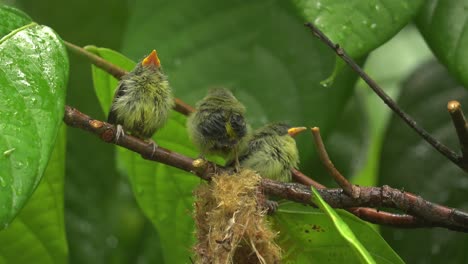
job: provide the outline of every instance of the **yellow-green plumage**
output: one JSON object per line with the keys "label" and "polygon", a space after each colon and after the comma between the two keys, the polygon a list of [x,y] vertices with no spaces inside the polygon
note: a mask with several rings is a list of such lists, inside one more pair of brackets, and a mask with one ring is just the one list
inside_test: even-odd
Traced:
{"label": "yellow-green plumage", "polygon": [[297,168],[299,161],[299,155],[295,141],[288,133],[289,126],[282,123],[273,123],[258,129],[244,139],[239,146],[239,159],[241,167],[249,168],[258,172],[261,176],[280,181],[291,181],[291,169]]}
{"label": "yellow-green plumage", "polygon": [[170,111],[174,104],[172,92],[167,79],[160,67],[159,60],[156,55],[155,50],[146,58],[137,64],[136,67],[121,80],[115,94],[108,119],[109,123],[122,125],[124,129],[132,133],[132,135],[145,139],[151,138],[152,135],[166,123]]}
{"label": "yellow-green plumage", "polygon": [[247,131],[246,123],[244,118],[245,108],[234,96],[229,90],[221,88],[216,89],[211,89],[208,93],[208,95],[196,104],[196,111],[190,115],[187,121],[188,132],[191,140],[195,146],[201,150],[202,156],[206,154],[219,154],[225,156],[231,153],[240,140],[246,135]]}

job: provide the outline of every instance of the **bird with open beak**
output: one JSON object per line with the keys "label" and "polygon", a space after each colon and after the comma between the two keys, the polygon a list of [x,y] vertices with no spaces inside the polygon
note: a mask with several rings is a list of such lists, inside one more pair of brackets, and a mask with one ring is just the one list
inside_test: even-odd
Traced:
{"label": "bird with open beak", "polygon": [[116,141],[124,133],[123,129],[129,132],[134,136],[141,138],[149,142],[153,145],[153,154],[157,145],[151,138],[153,134],[165,124],[171,109],[174,105],[173,95],[166,76],[163,72],[161,66],[160,61],[154,49],[150,54],[137,64],[135,68],[121,79],[116,90],[108,118],[108,122],[117,125],[117,132]]}

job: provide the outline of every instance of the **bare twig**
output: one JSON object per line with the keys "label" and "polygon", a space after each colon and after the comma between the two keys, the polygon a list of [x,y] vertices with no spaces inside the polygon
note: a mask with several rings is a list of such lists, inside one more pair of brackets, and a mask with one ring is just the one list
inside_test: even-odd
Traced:
{"label": "bare twig", "polygon": [[452,119],[454,127],[455,127],[461,150],[462,154],[462,159],[466,166],[468,166],[468,128],[466,120],[462,110],[461,105],[458,101],[453,100],[447,103],[447,108],[449,113]]}
{"label": "bare twig", "polygon": [[358,198],[360,189],[356,186],[350,183],[336,168],[330,159],[327,152],[320,134],[320,131],[318,127],[311,128],[311,129],[315,145],[321,161],[326,168],[328,172],[334,179],[347,195],[353,198]]}
{"label": "bare twig", "polygon": [[[335,208],[351,208],[360,206],[397,208],[419,218],[427,226],[436,226],[464,232],[468,232],[468,214],[459,210],[446,207],[432,203],[414,195],[386,186],[382,187],[360,187],[360,198],[355,199],[343,194],[343,189],[320,189],[319,192],[326,202]],[[160,147],[156,149],[152,157],[153,146],[149,143],[129,135],[124,135],[120,137],[118,142],[114,142],[116,130],[114,126],[105,122],[93,119],[71,107],[66,106],[64,120],[67,125],[85,130],[96,135],[103,141],[116,144],[140,154],[145,158],[166,164],[194,174],[205,180],[210,180],[212,173],[223,171],[223,167],[207,162],[202,171],[194,166],[193,159],[180,154]],[[261,187],[267,194],[306,204],[312,204],[310,188],[300,184],[279,182],[264,178],[261,182]]]}
{"label": "bare twig", "polygon": [[[388,186],[381,187],[360,187],[360,195],[358,199],[352,198],[345,194],[342,189],[319,189],[318,191],[321,196],[331,207],[336,208],[369,207],[381,207],[396,208],[417,217],[427,226],[434,226],[443,227],[457,231],[468,232],[468,213],[455,209],[435,204],[409,193],[394,189]],[[305,204],[313,205],[311,198],[311,192],[309,188],[303,185],[295,183],[287,183],[279,182],[268,179],[263,179],[261,185],[264,191],[269,194],[293,201]]]}
{"label": "bare twig", "polygon": [[419,135],[439,152],[459,167],[465,171],[468,171],[468,166],[461,162],[461,156],[456,153],[440,142],[421,127],[406,113],[401,109],[391,97],[387,95],[381,87],[368,75],[361,68],[338,44],[334,44],[329,38],[314,25],[310,22],[305,24],[313,33],[317,37],[328,46],[335,51],[335,53],[349,65],[390,108],[414,130]]}
{"label": "bare twig", "polygon": [[[85,49],[64,40],[65,45],[71,50],[75,53],[81,55],[85,57],[89,60],[96,66],[100,68],[110,74],[115,78],[119,80],[129,72],[113,64],[90,52]],[[193,107],[192,107],[176,97],[175,102],[174,110],[184,115],[188,115],[194,111]]]}
{"label": "bare twig", "polygon": [[[358,217],[364,220],[375,224],[386,225],[401,228],[415,228],[432,227],[433,225],[425,222],[416,217],[410,215],[404,214],[395,214],[377,210],[372,208],[364,207],[358,207],[352,208],[345,209]],[[313,180],[299,171],[293,168],[292,173],[293,179],[297,182],[303,184],[307,186],[313,186],[317,189],[325,189],[327,187]]]}
{"label": "bare twig", "polygon": [[115,78],[118,80],[122,78],[123,76],[127,74],[127,71],[113,64],[90,52],[85,49],[74,44],[66,41],[64,41],[64,43],[70,50],[79,55],[83,56],[89,60],[96,66],[100,68],[110,74]]}

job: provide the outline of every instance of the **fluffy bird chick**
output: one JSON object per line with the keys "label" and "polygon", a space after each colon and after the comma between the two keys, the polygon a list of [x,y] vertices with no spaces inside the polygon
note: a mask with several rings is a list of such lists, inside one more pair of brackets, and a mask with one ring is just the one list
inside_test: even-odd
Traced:
{"label": "fluffy bird chick", "polygon": [[291,169],[296,168],[299,162],[299,156],[296,144],[293,136],[305,130],[305,127],[291,127],[283,123],[272,123],[258,129],[244,139],[240,146],[239,159],[241,167],[249,168],[258,172],[261,176],[280,181],[291,181]]}
{"label": "fluffy bird chick", "polygon": [[208,95],[196,104],[196,111],[190,115],[187,121],[188,132],[192,142],[197,148],[201,150],[201,157],[207,154],[218,154],[225,157],[234,152],[235,157],[237,157],[237,143],[247,134],[247,127],[244,116],[246,109],[234,96],[229,90],[222,88],[218,88],[209,90]]}
{"label": "fluffy bird chick", "polygon": [[152,135],[166,123],[170,111],[174,104],[173,95],[166,76],[161,69],[160,61],[154,49],[149,55],[136,65],[134,69],[122,78],[115,93],[108,118],[108,123],[117,124],[117,139],[124,133],[122,127],[133,135],[153,143],[153,153],[157,145],[151,139]]}

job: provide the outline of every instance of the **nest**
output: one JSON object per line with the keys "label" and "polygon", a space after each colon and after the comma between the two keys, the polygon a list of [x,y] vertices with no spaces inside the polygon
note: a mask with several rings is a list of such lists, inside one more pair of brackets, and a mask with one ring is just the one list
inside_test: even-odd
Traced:
{"label": "nest", "polygon": [[281,249],[274,241],[276,233],[272,231],[266,218],[266,210],[261,206],[262,196],[258,191],[258,187],[261,177],[251,170],[244,170],[234,175],[223,174],[214,176],[211,183],[201,185],[195,192],[196,197],[195,208],[196,236],[198,240],[194,250],[197,257],[196,263],[210,264],[227,263],[279,263],[281,259]]}

